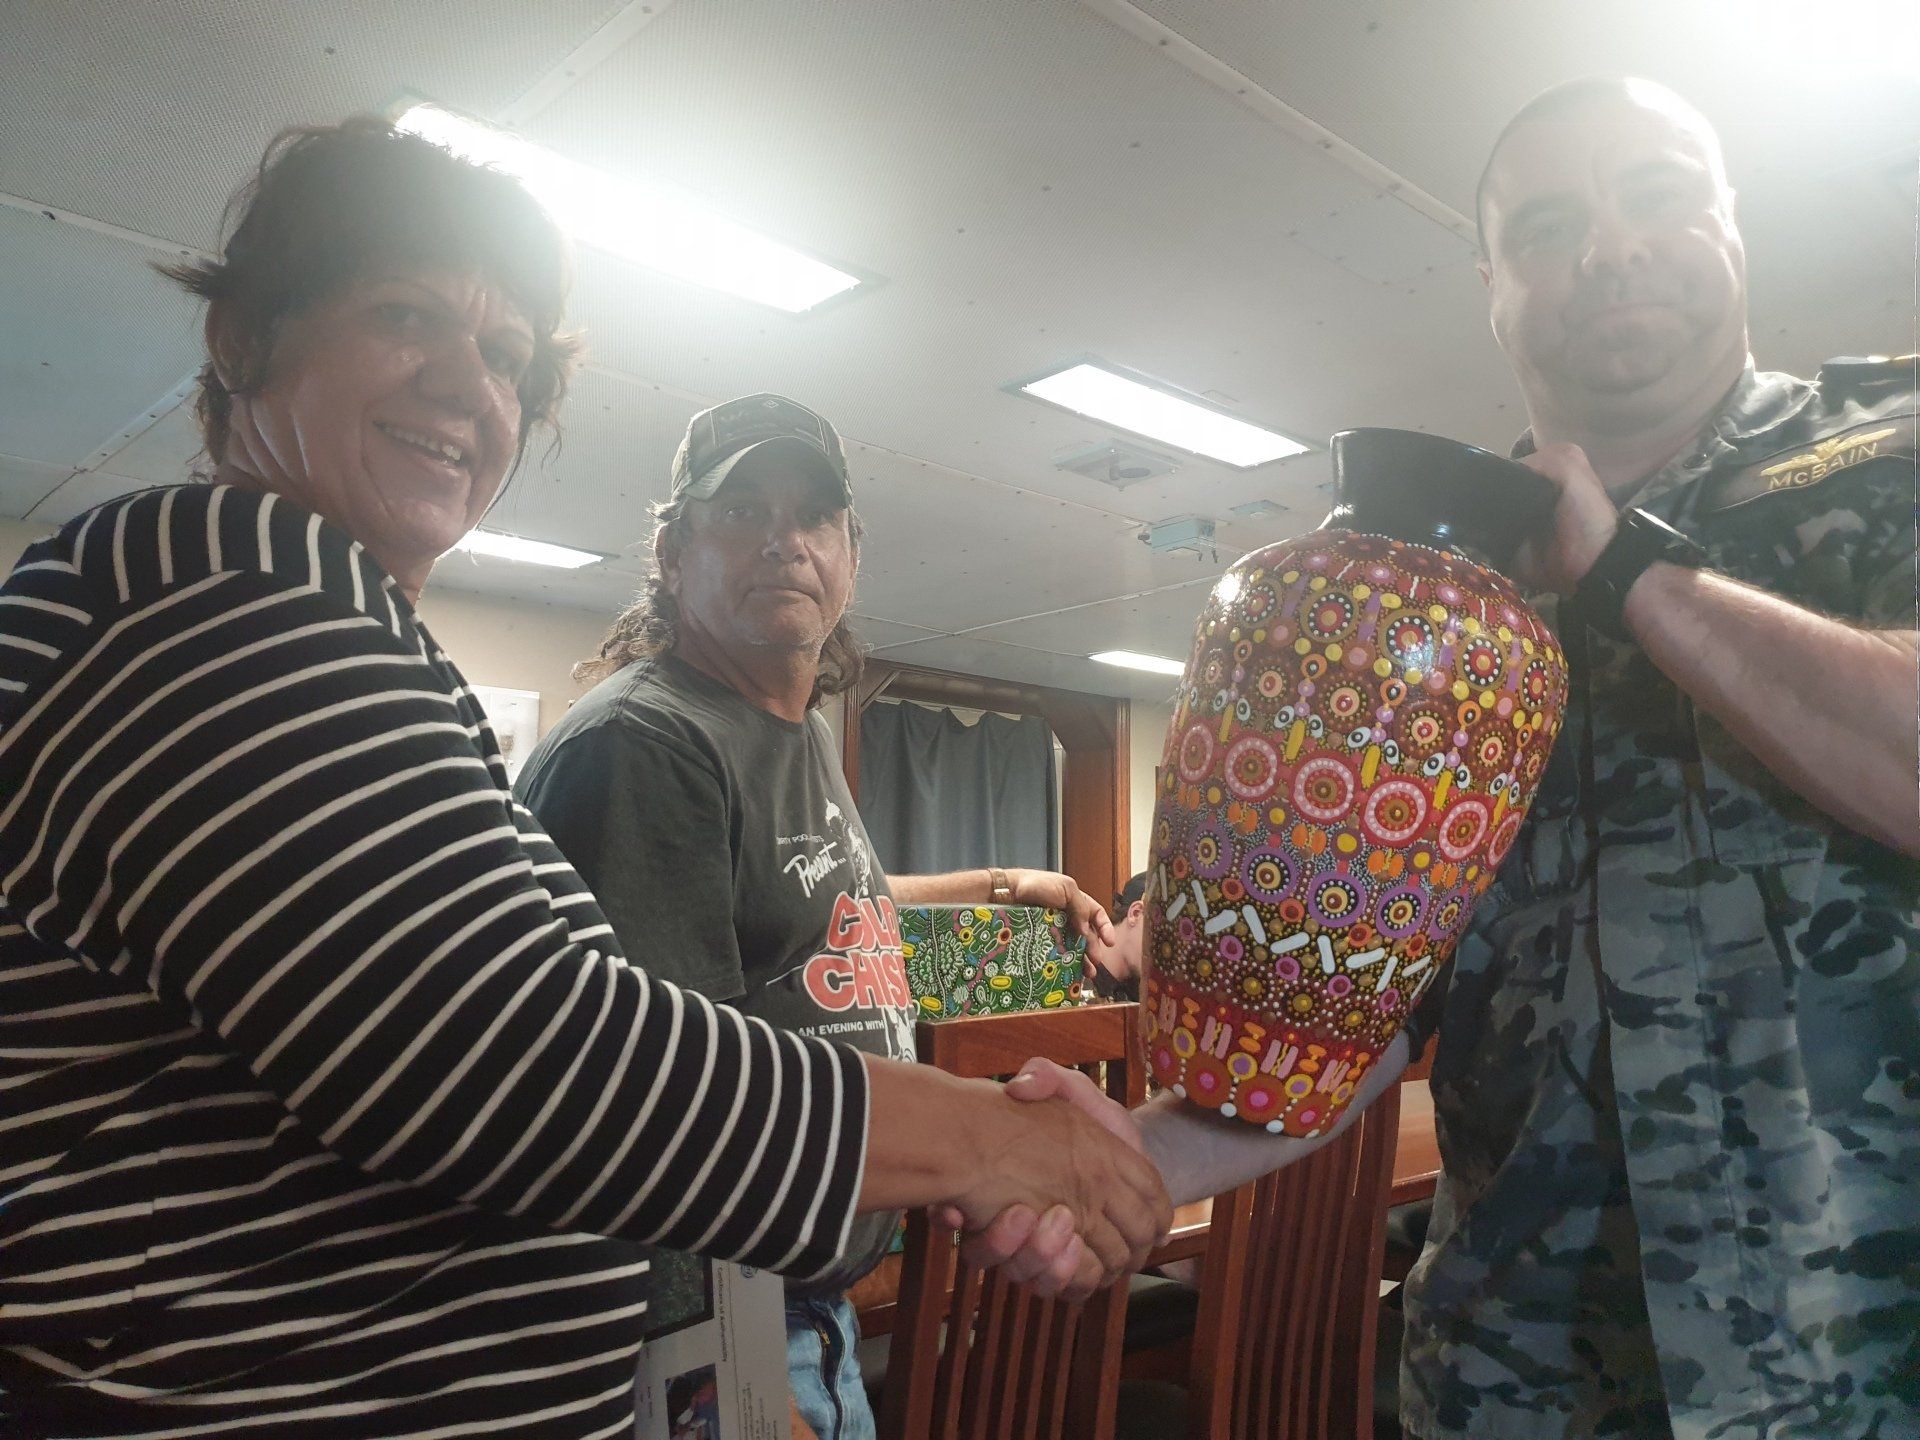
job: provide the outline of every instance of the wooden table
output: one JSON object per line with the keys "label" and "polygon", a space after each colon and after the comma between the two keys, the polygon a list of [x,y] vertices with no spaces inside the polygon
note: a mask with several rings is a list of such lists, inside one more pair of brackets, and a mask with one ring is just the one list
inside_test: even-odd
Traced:
{"label": "wooden table", "polygon": [[[1440,1168],[1433,1103],[1425,1073],[1405,1080],[1400,1085],[1401,1110],[1389,1204],[1396,1205],[1430,1197],[1434,1192]],[[872,1335],[890,1329],[898,1290],[901,1257],[896,1254],[885,1257],[877,1268],[853,1287],[850,1295],[861,1318],[863,1334]],[[1206,1250],[1213,1201],[1209,1198],[1178,1208],[1167,1240],[1148,1257],[1152,1267],[1199,1256]]]}
{"label": "wooden table", "polygon": [[1401,1107],[1390,1205],[1432,1197],[1441,1168],[1432,1095],[1425,1077],[1403,1081],[1400,1089]]}

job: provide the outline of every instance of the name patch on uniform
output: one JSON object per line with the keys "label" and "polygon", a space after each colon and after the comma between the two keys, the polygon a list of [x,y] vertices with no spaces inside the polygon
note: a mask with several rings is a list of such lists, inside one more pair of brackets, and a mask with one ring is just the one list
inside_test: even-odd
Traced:
{"label": "name patch on uniform", "polygon": [[1733,474],[1720,487],[1713,510],[1725,510],[1778,492],[1806,489],[1842,470],[1880,458],[1914,458],[1915,420],[1910,414],[1868,422]]}

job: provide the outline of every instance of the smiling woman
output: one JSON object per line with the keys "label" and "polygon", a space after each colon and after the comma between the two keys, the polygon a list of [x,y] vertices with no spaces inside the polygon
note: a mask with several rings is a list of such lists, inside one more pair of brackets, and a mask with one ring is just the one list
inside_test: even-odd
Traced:
{"label": "smiling woman", "polygon": [[[370,120],[277,140],[247,191],[223,259],[173,272],[209,302],[200,406],[214,483],[165,486],[109,501],[28,550],[0,590],[0,1433],[11,1435],[530,1435],[570,1440],[632,1432],[634,1366],[647,1306],[645,1240],[811,1278],[834,1266],[857,1212],[952,1201],[981,1226],[1008,1207],[1066,1207],[1105,1276],[1143,1257],[1165,1209],[1152,1167],[1076,1111],[1017,1106],[998,1092],[725,1013],[628,963],[594,897],[512,794],[489,721],[412,606],[436,559],[474,524],[562,393],[572,344],[559,333],[566,279],[561,237],[516,182]],[[971,1132],[985,1161],[930,1139],[933,1115]]]}
{"label": "smiling woman", "polygon": [[355,535],[415,599],[434,561],[479,521],[537,425],[554,423],[577,342],[559,332],[567,275],[565,241],[531,197],[510,176],[455,162],[435,145],[365,117],[335,127],[289,130],[270,146],[252,182],[234,201],[241,215],[221,259],[168,266],[166,272],[207,300],[208,360],[202,368],[197,406],[208,454],[225,483],[284,494]]}

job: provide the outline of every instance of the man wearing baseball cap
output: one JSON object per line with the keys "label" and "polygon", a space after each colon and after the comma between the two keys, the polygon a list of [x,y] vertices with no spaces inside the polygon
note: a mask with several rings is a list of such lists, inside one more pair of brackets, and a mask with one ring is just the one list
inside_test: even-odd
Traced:
{"label": "man wearing baseball cap", "polygon": [[[1113,941],[1107,914],[1064,874],[996,869],[891,879],[878,868],[840,766],[838,744],[817,705],[859,678],[862,652],[846,621],[862,540],[841,439],[825,418],[783,396],[760,393],[696,414],[673,460],[669,498],[654,507],[654,573],[577,677],[599,681],[533,752],[515,788],[596,893],[630,960],[784,1029],[833,1038],[884,1057],[913,1059],[913,1010],[900,949],[895,903],[1021,903],[1061,908],[1090,939]],[[845,1290],[884,1256],[898,1219],[885,1214],[857,1221],[843,1264],[827,1281],[788,1290],[789,1369],[797,1412],[822,1440],[860,1440],[874,1432],[854,1353],[859,1331]]]}

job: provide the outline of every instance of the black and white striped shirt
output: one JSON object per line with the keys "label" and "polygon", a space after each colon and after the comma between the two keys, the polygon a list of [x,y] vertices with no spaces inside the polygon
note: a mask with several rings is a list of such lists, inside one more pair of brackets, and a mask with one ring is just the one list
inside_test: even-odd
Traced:
{"label": "black and white striped shirt", "polygon": [[95,509],[28,551],[0,593],[0,1433],[75,1436],[406,1436],[627,1434],[645,1291],[642,1239],[806,1276],[824,1270],[845,1241],[864,1158],[866,1080],[855,1053],[774,1030],[647,976],[624,961],[593,898],[507,789],[504,764],[483,715],[402,594],[356,542],[288,502],[227,487],[179,486],[144,492]]}

